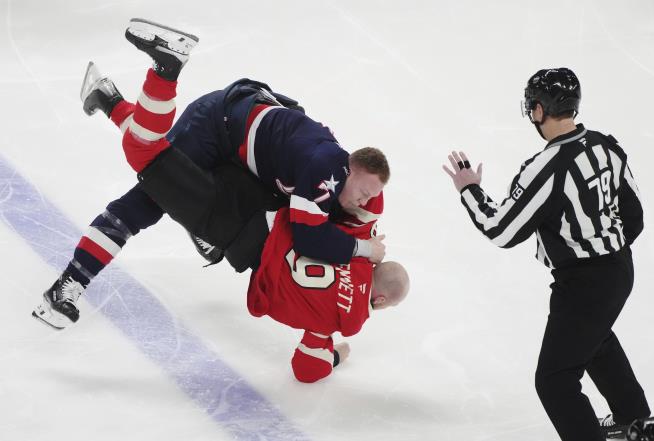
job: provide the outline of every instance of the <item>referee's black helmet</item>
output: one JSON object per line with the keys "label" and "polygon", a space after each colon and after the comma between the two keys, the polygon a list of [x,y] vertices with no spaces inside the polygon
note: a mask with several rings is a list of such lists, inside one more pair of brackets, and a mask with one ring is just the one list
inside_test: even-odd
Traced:
{"label": "referee's black helmet", "polygon": [[540,103],[546,115],[554,116],[558,116],[570,111],[574,111],[574,117],[578,113],[581,96],[581,89],[579,81],[573,71],[567,68],[557,68],[555,69],[543,69],[534,74],[529,80],[524,92],[523,113],[531,118],[530,112],[534,109],[537,103]]}

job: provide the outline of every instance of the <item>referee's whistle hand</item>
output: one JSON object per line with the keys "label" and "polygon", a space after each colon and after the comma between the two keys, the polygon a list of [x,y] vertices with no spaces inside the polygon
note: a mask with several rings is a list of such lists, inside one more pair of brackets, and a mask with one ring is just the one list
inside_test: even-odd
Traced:
{"label": "referee's whistle hand", "polygon": [[455,187],[459,193],[468,185],[475,184],[479,185],[481,183],[482,173],[482,164],[480,163],[477,167],[476,172],[472,169],[469,160],[463,151],[457,152],[453,151],[448,157],[452,169],[446,165],[442,166],[443,170],[451,177]]}

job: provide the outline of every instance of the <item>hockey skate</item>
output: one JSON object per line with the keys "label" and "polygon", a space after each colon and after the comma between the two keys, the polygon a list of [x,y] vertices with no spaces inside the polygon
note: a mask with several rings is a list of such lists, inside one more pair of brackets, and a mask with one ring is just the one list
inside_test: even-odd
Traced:
{"label": "hockey skate", "polygon": [[182,68],[188,60],[191,51],[199,41],[198,37],[166,26],[138,18],[133,18],[125,32],[125,37],[140,50],[148,54],[154,61],[153,69],[162,78],[169,81],[176,81]]}
{"label": "hockey skate", "polygon": [[628,425],[620,425],[615,422],[611,413],[605,417],[598,420],[600,424],[602,433],[607,440],[612,439],[620,439],[624,440],[626,437]]}
{"label": "hockey skate", "polygon": [[223,250],[190,233],[189,234],[197,252],[208,262],[206,266],[214,265],[218,263],[223,259],[224,255]]}
{"label": "hockey skate", "polygon": [[44,300],[42,304],[36,307],[32,313],[33,316],[56,329],[62,329],[71,324],[76,322],[79,318],[79,311],[76,305],[78,299],[85,289],[83,285],[76,281],[65,271],[43,295]]}
{"label": "hockey skate", "polygon": [[654,418],[644,418],[635,420],[629,427],[626,434],[626,439],[629,441],[654,441]]}
{"label": "hockey skate", "polygon": [[98,109],[102,110],[109,118],[115,105],[124,99],[112,81],[107,77],[102,76],[94,63],[90,61],[87,67],[80,92],[80,98],[83,104],[83,110],[89,116],[94,114]]}

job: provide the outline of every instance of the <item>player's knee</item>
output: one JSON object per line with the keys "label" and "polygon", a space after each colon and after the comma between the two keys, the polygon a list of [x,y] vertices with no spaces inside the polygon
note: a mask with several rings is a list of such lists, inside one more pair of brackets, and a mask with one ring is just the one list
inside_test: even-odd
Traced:
{"label": "player's knee", "polygon": [[298,354],[296,349],[296,353],[291,362],[295,378],[299,381],[305,383],[313,383],[330,375],[333,368],[331,364],[323,360],[315,359]]}
{"label": "player's knee", "polygon": [[161,138],[155,141],[149,141],[143,140],[133,134],[131,130],[127,130],[123,136],[122,145],[126,159],[128,163],[134,171],[139,172],[143,171],[159,154],[170,146],[166,138]]}
{"label": "player's knee", "polygon": [[139,190],[132,190],[120,198],[109,203],[106,208],[105,212],[99,216],[96,220],[115,230],[124,232],[127,236],[138,234],[141,230],[157,223],[163,217],[163,210],[145,193]]}
{"label": "player's knee", "polygon": [[294,374],[296,379],[301,382],[306,383],[313,383],[329,375],[329,373],[313,371],[308,372],[294,369]]}
{"label": "player's knee", "polygon": [[539,397],[541,401],[545,401],[549,395],[550,391],[552,390],[551,385],[552,387],[552,378],[544,373],[540,371],[536,371],[535,376],[535,388]]}

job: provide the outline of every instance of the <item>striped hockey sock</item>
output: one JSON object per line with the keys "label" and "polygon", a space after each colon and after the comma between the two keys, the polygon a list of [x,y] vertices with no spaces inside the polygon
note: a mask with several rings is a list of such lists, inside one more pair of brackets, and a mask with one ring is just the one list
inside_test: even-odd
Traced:
{"label": "striped hockey sock", "polygon": [[177,82],[164,80],[151,69],[149,69],[140,95],[136,104],[133,108],[133,113],[129,113],[130,109],[129,103],[116,107],[110,118],[124,131],[123,142],[123,148],[128,162],[135,171],[140,172],[162,151],[170,146],[165,136],[172,126],[176,109],[175,99]]}
{"label": "striped hockey sock", "polygon": [[105,211],[93,221],[79,242],[74,252],[74,256],[66,270],[74,279],[86,287],[97,274],[116,257],[132,234],[125,224],[109,211]]}

